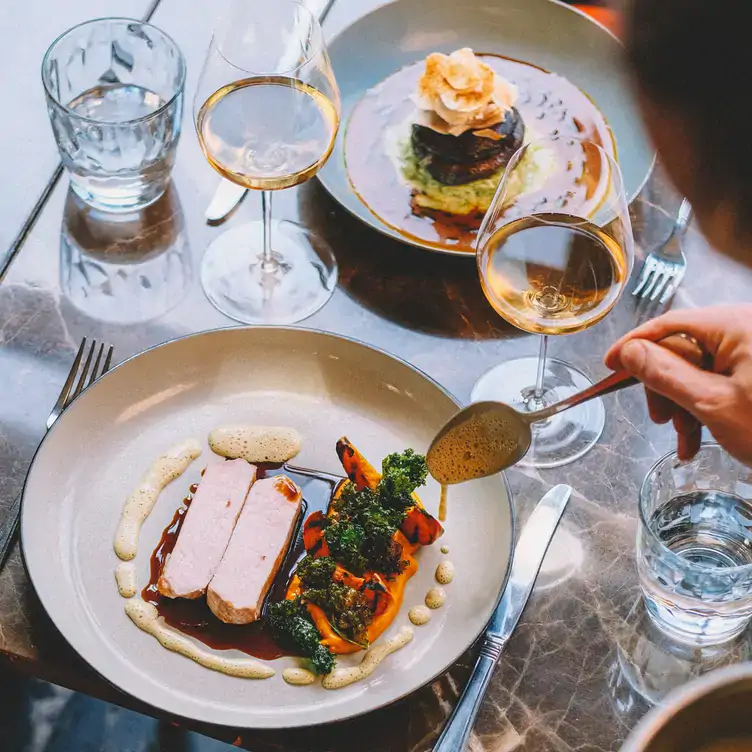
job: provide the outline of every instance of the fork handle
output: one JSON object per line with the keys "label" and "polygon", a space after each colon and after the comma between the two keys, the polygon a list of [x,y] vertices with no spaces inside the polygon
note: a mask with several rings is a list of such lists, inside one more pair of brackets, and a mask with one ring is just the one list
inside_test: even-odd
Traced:
{"label": "fork handle", "polygon": [[14,543],[19,526],[22,494],[20,492],[12,503],[4,520],[0,528],[0,572],[5,564]]}
{"label": "fork handle", "polygon": [[686,198],[683,199],[679,208],[675,224],[675,233],[679,234],[683,234],[691,221],[693,212],[690,202]]}

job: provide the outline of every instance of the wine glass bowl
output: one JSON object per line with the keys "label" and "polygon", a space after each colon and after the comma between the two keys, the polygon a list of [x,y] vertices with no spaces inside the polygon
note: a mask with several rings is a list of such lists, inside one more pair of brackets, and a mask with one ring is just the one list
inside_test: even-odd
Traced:
{"label": "wine glass bowl", "polygon": [[[597,144],[568,137],[554,137],[528,143],[512,157],[480,229],[476,245],[479,274],[485,297],[501,316],[523,331],[543,335],[539,358],[521,358],[502,364],[482,376],[473,390],[472,401],[495,400],[513,404],[522,411],[539,410],[592,385],[589,379],[577,369],[560,361],[547,359],[547,336],[576,333],[595,324],[610,312],[625,289],[633,263],[634,252],[630,218],[619,167],[609,151]],[[601,434],[605,420],[603,403],[595,400],[534,428],[532,449],[521,464],[538,467],[556,467],[580,457],[593,446]]]}
{"label": "wine glass bowl", "polygon": [[244,323],[294,323],[312,314],[327,301],[337,283],[337,263],[326,243],[301,225],[290,221],[271,221],[271,192],[300,184],[314,176],[325,163],[334,146],[341,115],[340,98],[319,25],[314,16],[297,0],[257,0],[251,4],[237,0],[215,30],[194,101],[194,112],[199,143],[210,165],[227,180],[262,193],[262,220],[224,233],[208,248],[202,264],[201,281],[209,300],[224,313]]}

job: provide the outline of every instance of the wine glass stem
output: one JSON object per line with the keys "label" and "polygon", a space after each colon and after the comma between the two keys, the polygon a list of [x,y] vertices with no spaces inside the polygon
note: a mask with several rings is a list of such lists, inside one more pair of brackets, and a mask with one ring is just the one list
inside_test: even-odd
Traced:
{"label": "wine glass stem", "polygon": [[544,380],[546,368],[548,341],[548,335],[542,335],[540,339],[539,352],[536,381],[535,388],[531,400],[530,408],[534,410],[542,409],[545,405],[544,396]]}
{"label": "wine glass stem", "polygon": [[272,191],[263,190],[261,193],[262,207],[263,237],[263,247],[262,270],[271,272],[276,268],[277,263],[273,256],[272,245]]}

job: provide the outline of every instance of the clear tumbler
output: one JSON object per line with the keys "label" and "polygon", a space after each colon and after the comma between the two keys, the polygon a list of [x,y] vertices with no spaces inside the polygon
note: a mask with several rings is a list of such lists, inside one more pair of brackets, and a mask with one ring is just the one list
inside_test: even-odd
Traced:
{"label": "clear tumbler", "polygon": [[730,456],[718,444],[706,443],[691,462],[680,462],[674,452],[665,456],[654,465],[643,482],[639,502],[640,521],[637,542],[638,573],[648,613],[659,628],[676,639],[700,645],[719,644],[740,634],[752,618],[752,472]]}
{"label": "clear tumbler", "polygon": [[154,26],[133,19],[107,18],[86,22],[69,30],[55,40],[45,55],[42,65],[42,75],[52,127],[64,165],[70,174],[72,189],[87,203],[99,209],[114,211],[130,211],[144,207],[155,201],[164,193],[169,181],[181,128],[186,67],[182,54],[172,39]]}

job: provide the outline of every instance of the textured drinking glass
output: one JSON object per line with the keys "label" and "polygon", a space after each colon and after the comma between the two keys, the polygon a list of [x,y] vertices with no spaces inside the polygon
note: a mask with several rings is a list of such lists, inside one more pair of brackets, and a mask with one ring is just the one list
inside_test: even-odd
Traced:
{"label": "textured drinking glass", "polygon": [[152,25],[129,19],[110,18],[90,21],[70,29],[53,42],[42,62],[42,75],[52,127],[64,165],[70,174],[72,188],[84,201],[100,209],[112,211],[129,211],[147,206],[163,194],[168,184],[181,128],[186,67],[182,54],[172,39]]}
{"label": "textured drinking glass", "polygon": [[676,639],[701,645],[719,644],[743,632],[752,615],[752,473],[716,444],[704,444],[697,456],[691,462],[680,462],[674,452],[665,456],[654,465],[643,482],[639,500],[640,521],[637,540],[638,573],[648,613],[659,627]]}

